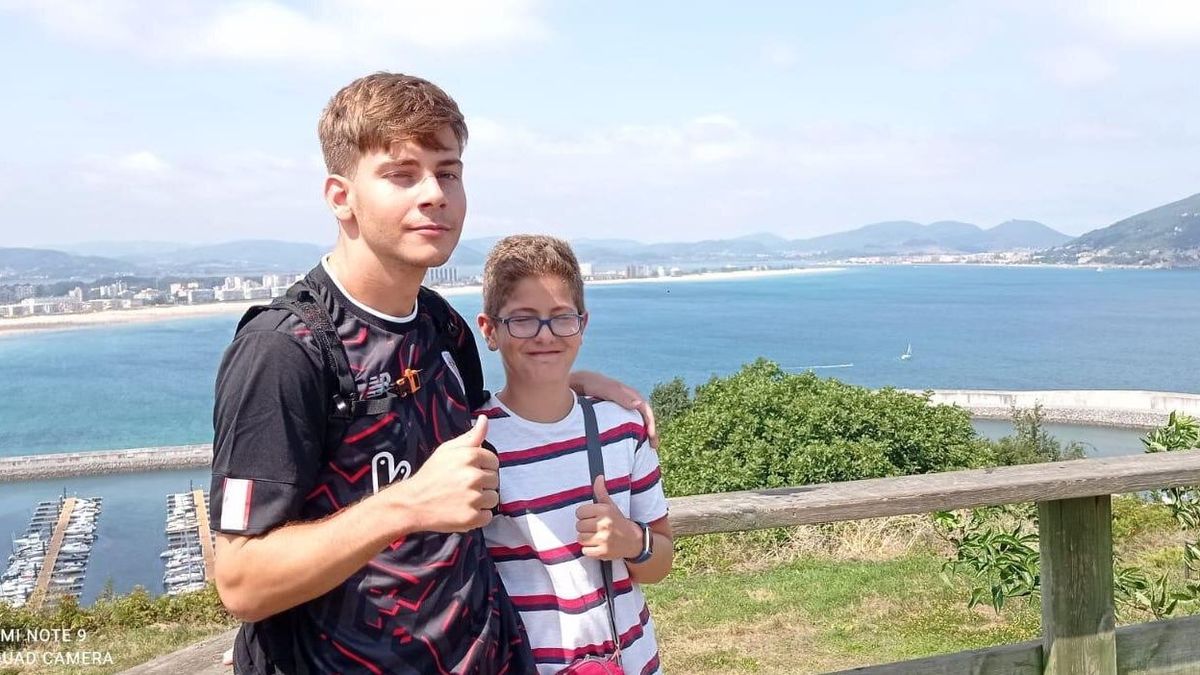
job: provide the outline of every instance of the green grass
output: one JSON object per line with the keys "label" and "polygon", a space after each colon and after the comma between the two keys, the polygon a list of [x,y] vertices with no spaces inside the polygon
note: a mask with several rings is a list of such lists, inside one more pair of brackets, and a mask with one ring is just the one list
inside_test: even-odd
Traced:
{"label": "green grass", "polygon": [[[949,552],[939,548],[927,515],[682,539],[676,569],[665,582],[644,588],[655,620],[665,671],[676,673],[815,673],[930,656],[1037,639],[1041,612],[1036,602],[1010,601],[999,616],[988,607],[966,608],[968,589],[960,581],[949,587],[938,574]],[[111,653],[115,664],[106,668],[0,670],[0,675],[15,673],[113,673],[221,632],[234,624],[223,611],[213,588],[186,597],[152,599],[143,593],[107,599],[87,609],[66,604],[55,613],[39,617],[0,605],[0,627],[38,626],[79,628],[88,631],[87,649]],[[1125,497],[1114,500],[1114,541],[1122,562],[1181,576],[1180,533],[1164,507]],[[1122,612],[1122,624],[1152,620],[1143,613]],[[1179,615],[1197,611],[1180,607]]]}
{"label": "green grass", "polygon": [[998,617],[989,609],[967,610],[962,588],[949,588],[938,575],[942,560],[932,555],[914,555],[881,563],[803,559],[767,571],[679,577],[645,589],[656,624],[665,669],[669,672],[710,673],[787,673],[820,672],[874,663],[896,661],[1032,639],[1039,633],[1038,607],[1017,602]]}

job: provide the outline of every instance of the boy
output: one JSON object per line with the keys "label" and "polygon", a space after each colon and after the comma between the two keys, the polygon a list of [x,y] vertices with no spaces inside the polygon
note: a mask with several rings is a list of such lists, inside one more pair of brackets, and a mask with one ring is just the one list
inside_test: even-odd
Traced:
{"label": "boy", "polygon": [[[603,476],[591,481],[583,405],[569,386],[569,376],[588,320],[578,262],[566,242],[546,236],[521,235],[504,238],[490,252],[484,271],[484,311],[476,318],[489,349],[501,352],[506,375],[505,387],[490,399],[482,412],[490,419],[487,438],[498,450],[500,479],[498,515],[484,530],[488,547],[515,606],[519,608],[540,674],[551,674],[588,657],[610,658],[619,648],[623,671],[634,674],[659,672],[659,662],[653,624],[638,584],[661,581],[672,565],[672,537],[657,459],[638,416],[606,401],[594,404],[603,459]],[[599,560],[612,562],[612,622]]]}
{"label": "boy", "polygon": [[[477,350],[464,320],[437,295],[420,286],[427,269],[445,263],[459,239],[466,212],[462,156],[468,130],[456,103],[435,85],[409,75],[378,73],[353,82],[335,95],[320,118],[319,133],[327,169],[323,194],[340,227],[336,247],[288,294],[291,301],[248,313],[224,357],[217,377],[211,521],[217,531],[215,584],[228,610],[245,621],[234,646],[237,673],[522,673],[532,671],[529,646],[477,529],[489,521],[497,500],[497,457],[481,447],[487,423],[470,428],[470,410],[486,400]],[[617,383],[593,374],[579,374],[575,384],[599,396],[636,397]]]}

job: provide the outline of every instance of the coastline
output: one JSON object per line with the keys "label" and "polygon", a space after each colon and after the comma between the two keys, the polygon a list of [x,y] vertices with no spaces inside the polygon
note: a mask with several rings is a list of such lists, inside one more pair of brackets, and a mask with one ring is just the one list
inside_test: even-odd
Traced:
{"label": "coastline", "polygon": [[[269,304],[270,300],[249,300],[188,305],[157,306],[124,310],[112,310],[89,313],[46,315],[5,319],[0,319],[0,337],[44,331],[58,331],[100,326],[110,326],[226,315],[240,315],[254,305]],[[781,276],[842,272],[843,267],[814,267],[773,270],[748,270],[684,275],[676,277],[658,277],[627,279],[606,279],[587,281],[588,286],[601,286],[626,284],[724,281]],[[477,294],[481,292],[481,285],[433,288],[443,296],[448,297]]]}
{"label": "coastline", "polygon": [[[972,419],[1010,419],[1013,404],[1024,409],[1041,403],[1046,422],[1142,430],[1163,424],[1173,409],[1200,417],[1200,394],[1131,390],[928,390],[931,394],[929,403],[955,405],[968,411]],[[0,457],[0,483],[83,476],[205,467],[211,465],[212,451],[209,443],[179,446],[88,451]],[[925,393],[918,390],[900,390],[915,394]]]}

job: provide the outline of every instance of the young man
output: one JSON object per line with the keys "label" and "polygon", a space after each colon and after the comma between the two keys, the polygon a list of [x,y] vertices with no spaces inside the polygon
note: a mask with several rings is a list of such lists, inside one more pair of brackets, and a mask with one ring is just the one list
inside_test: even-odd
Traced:
{"label": "young man", "polygon": [[[484,272],[484,310],[477,320],[489,349],[500,351],[506,374],[505,387],[491,398],[482,412],[490,418],[488,437],[499,456],[499,514],[484,530],[487,544],[514,605],[519,609],[540,674],[550,675],[587,659],[614,660],[617,651],[624,673],[646,675],[660,671],[653,623],[639,584],[660,582],[670,570],[673,556],[671,532],[656,451],[650,446],[640,417],[607,401],[594,404],[579,400],[569,385],[569,372],[580,349],[587,322],[582,281],[577,260],[567,243],[548,236],[520,235],[499,240],[489,255]],[[595,479],[586,435],[585,407],[593,408],[602,462],[597,462]],[[611,562],[611,580],[604,581],[600,561]]]}
{"label": "young man", "polygon": [[[440,89],[419,77],[381,73],[359,79],[337,93],[321,116],[319,134],[328,171],[324,196],[340,227],[335,250],[305,277],[311,303],[301,312],[267,308],[242,325],[224,357],[217,377],[211,520],[216,531],[216,586],[227,609],[245,622],[234,646],[237,673],[525,673],[534,669],[525,635],[477,529],[489,522],[498,498],[497,458],[482,447],[487,420],[472,429],[469,411],[486,401],[478,355],[467,324],[439,296],[420,287],[427,268],[445,263],[459,240],[466,210],[461,153],[468,133],[457,104]],[[630,402],[637,393],[599,375],[581,373],[573,384],[597,396]],[[344,347],[344,369],[329,356]],[[321,330],[325,312],[332,330]],[[347,380],[355,391],[343,397]]]}

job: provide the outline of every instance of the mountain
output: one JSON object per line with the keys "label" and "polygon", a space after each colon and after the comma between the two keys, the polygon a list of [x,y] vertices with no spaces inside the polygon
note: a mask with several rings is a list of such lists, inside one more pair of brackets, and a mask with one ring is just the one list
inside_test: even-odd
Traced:
{"label": "mountain", "polygon": [[920,254],[929,253],[973,253],[1021,249],[1040,249],[1067,241],[1071,238],[1035,221],[1008,221],[990,229],[985,230],[973,224],[956,221],[940,221],[925,225],[911,221],[887,221],[868,225],[849,231],[794,241],[790,243],[794,250],[811,253],[820,253],[832,256]]}
{"label": "mountain", "polygon": [[270,240],[242,240],[212,245],[190,246],[176,250],[140,255],[131,255],[127,259],[163,273],[184,273],[209,275],[302,272],[311,268],[331,247],[313,244]]}
{"label": "mountain", "polygon": [[42,282],[69,279],[87,280],[104,276],[136,274],[141,271],[138,266],[125,261],[96,256],[78,256],[55,250],[27,248],[0,248],[0,283]]}
{"label": "mountain", "polygon": [[189,243],[158,241],[108,241],[101,240],[39,247],[61,251],[75,255],[88,256],[97,256],[118,259],[123,259],[161,254],[184,249],[194,245]]}
{"label": "mountain", "polygon": [[1064,245],[1051,249],[1043,255],[1047,262],[1150,264],[1161,265],[1200,265],[1200,193],[1180,200],[1134,215],[1102,228],[1091,231]]}
{"label": "mountain", "polygon": [[1071,240],[1070,236],[1057,231],[1039,222],[1024,220],[1009,220],[985,231],[986,239],[989,250],[1009,250],[1022,248],[1035,249],[1044,249],[1063,244]]}
{"label": "mountain", "polygon": [[[1012,220],[987,230],[966,222],[940,221],[925,225],[911,221],[889,221],[867,225],[854,230],[805,239],[790,240],[774,234],[762,232],[726,239],[648,244],[628,239],[582,238],[571,242],[580,261],[604,265],[697,263],[742,264],[794,256],[825,257],[943,253],[968,253],[1022,249],[1038,250],[1068,242],[1069,237],[1037,222]],[[270,273],[301,273],[311,268],[330,247],[316,244],[270,240],[244,240],[208,245],[145,241],[133,242],[96,241],[69,245],[70,252],[46,249],[0,249],[0,284],[19,280],[53,281],[71,278],[86,280],[116,275],[213,277]],[[461,240],[448,264],[464,268],[462,274],[476,274],[499,237],[492,236]],[[1200,211],[1199,202],[1186,207],[1193,216]],[[1188,200],[1169,206],[1178,211]]]}

